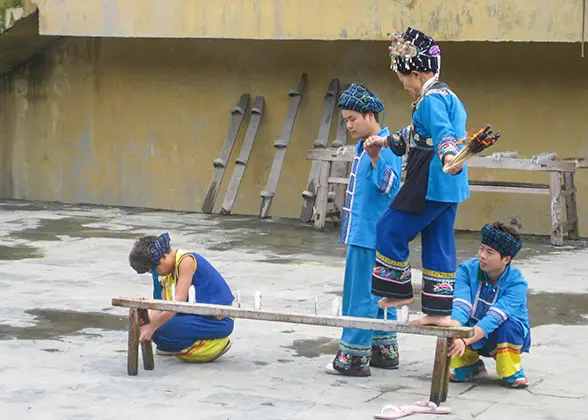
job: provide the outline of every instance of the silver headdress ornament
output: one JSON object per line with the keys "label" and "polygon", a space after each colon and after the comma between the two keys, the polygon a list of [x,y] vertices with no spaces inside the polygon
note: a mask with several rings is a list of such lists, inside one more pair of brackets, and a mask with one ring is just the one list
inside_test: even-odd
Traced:
{"label": "silver headdress ornament", "polygon": [[400,31],[398,31],[390,36],[389,54],[391,58],[391,69],[396,72],[398,69],[398,62],[397,58],[399,58],[406,63],[418,55],[418,50],[416,46],[412,43],[406,40],[402,35]]}

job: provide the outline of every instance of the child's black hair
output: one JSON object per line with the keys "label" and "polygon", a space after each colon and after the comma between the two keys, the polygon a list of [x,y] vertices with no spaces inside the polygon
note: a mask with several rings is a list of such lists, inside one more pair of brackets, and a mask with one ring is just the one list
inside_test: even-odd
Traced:
{"label": "child's black hair", "polygon": [[139,274],[150,272],[153,268],[151,263],[150,254],[149,250],[159,237],[155,236],[144,236],[137,240],[134,245],[129,255],[129,262],[132,268]]}

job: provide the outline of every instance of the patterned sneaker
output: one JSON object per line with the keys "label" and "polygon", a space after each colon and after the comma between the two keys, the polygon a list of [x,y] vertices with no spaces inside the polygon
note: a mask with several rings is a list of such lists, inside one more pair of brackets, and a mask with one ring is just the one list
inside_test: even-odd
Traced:
{"label": "patterned sneaker", "polygon": [[482,360],[478,360],[475,364],[469,366],[465,366],[454,370],[450,373],[449,378],[450,382],[471,382],[474,378],[478,377],[483,376],[487,373],[485,366]]}
{"label": "patterned sneaker", "polygon": [[519,378],[515,380],[515,381],[511,383],[509,382],[505,382],[506,386],[510,388],[517,389],[524,389],[528,387],[529,386],[529,382],[527,378],[523,377],[524,378]]}
{"label": "patterned sneaker", "polygon": [[514,389],[524,389],[529,386],[529,382],[524,373],[523,368],[520,371],[509,377],[503,379],[506,387]]}
{"label": "patterned sneaker", "polygon": [[384,345],[372,346],[372,356],[370,362],[370,366],[372,367],[384,369],[397,369],[399,364],[399,359],[398,346],[396,342],[392,344]]}
{"label": "patterned sneaker", "polygon": [[330,374],[335,374],[354,377],[367,377],[371,375],[371,372],[369,366],[369,357],[365,356],[351,356],[339,350],[333,362],[331,364],[327,365],[326,372]]}

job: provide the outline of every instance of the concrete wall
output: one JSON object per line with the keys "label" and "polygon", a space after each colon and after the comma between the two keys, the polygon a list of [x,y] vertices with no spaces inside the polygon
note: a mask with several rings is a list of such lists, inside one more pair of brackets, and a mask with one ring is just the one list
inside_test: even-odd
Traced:
{"label": "concrete wall", "polygon": [[33,0],[40,9],[40,34],[47,35],[145,37],[231,38],[240,39],[336,40],[340,39],[363,40],[379,40],[387,38],[386,33],[404,29],[410,24],[441,40],[454,41],[515,41],[578,42],[581,38],[583,0],[339,0],[103,0]]}
{"label": "concrete wall", "polygon": [[[199,211],[211,177],[212,162],[218,155],[228,127],[229,110],[243,92],[266,97],[266,112],[233,213],[256,214],[274,154],[272,143],[280,134],[287,108],[287,91],[295,86],[301,73],[308,72],[309,84],[302,102],[272,211],[273,216],[298,217],[310,163],[304,159],[304,150],[311,148],[317,134],[325,90],[331,77],[339,77],[342,83],[363,82],[383,98],[387,106],[386,124],[398,128],[410,122],[410,100],[389,68],[386,43],[350,41],[324,42],[302,41],[154,40],[72,38],[54,47],[4,79],[0,99],[0,190],[2,197],[123,205]],[[443,54],[443,77],[463,100],[469,113],[469,129],[475,129],[488,122],[501,130],[503,137],[493,150],[517,150],[524,156],[553,150],[563,156],[588,156],[586,133],[586,105],[588,98],[587,61],[581,59],[578,44],[448,43],[441,45]],[[515,218],[524,232],[549,234],[549,198],[473,192],[473,198],[460,207],[458,227],[473,230],[489,220]],[[588,234],[588,171],[577,176],[582,235]],[[548,182],[545,175],[472,171],[473,178]],[[217,200],[218,209],[233,168],[231,163]],[[231,160],[236,156],[244,134],[243,129]]]}

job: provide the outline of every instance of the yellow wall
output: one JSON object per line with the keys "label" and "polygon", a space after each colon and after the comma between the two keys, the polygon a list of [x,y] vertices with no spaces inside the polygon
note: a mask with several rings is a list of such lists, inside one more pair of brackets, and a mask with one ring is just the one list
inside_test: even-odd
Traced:
{"label": "yellow wall", "polygon": [[349,0],[113,0],[107,1],[85,0],[33,0],[40,8],[40,33],[46,35],[150,37],[228,38],[243,39],[335,40],[340,39],[365,40],[378,40],[386,38],[386,33],[404,29],[409,23],[442,40],[455,41],[543,41],[578,42],[581,38],[582,16],[582,0]]}
{"label": "yellow wall", "polygon": [[[233,213],[258,214],[260,198],[274,155],[273,141],[279,136],[287,109],[287,91],[295,87],[301,72],[308,72],[308,88],[303,98],[272,211],[273,216],[298,217],[310,165],[303,155],[316,139],[325,90],[331,78],[338,77],[342,83],[361,82],[379,94],[387,105],[386,123],[396,129],[409,123],[411,98],[402,89],[389,67],[386,42],[247,41],[102,39],[71,38],[4,79],[0,102],[0,154],[3,160],[0,172],[0,192],[4,197],[152,207],[199,211],[211,177],[212,162],[218,155],[228,127],[229,111],[243,92],[266,97],[266,111]],[[489,122],[504,135],[492,151],[515,150],[526,156],[553,150],[563,156],[588,156],[585,126],[588,98],[587,61],[581,59],[577,44],[446,43],[441,45],[443,54],[442,75],[467,106],[470,130]],[[473,193],[473,198],[460,207],[458,228],[476,229],[488,220],[516,218],[525,233],[550,233],[547,197]],[[578,173],[579,206],[583,236],[588,233],[588,172]],[[547,182],[546,175],[482,173],[472,170],[473,177]],[[231,162],[216,202],[219,208],[233,167]],[[243,129],[230,161],[236,157],[244,134]]]}

